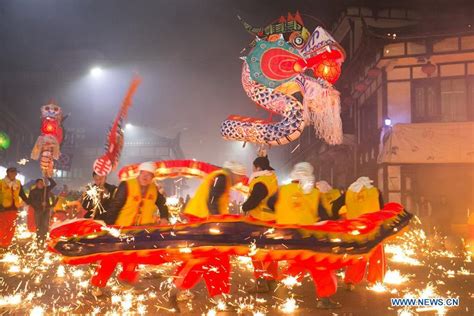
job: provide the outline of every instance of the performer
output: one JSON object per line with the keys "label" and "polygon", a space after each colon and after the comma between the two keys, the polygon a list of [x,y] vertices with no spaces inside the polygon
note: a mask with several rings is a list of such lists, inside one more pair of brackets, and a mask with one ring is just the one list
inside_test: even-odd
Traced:
{"label": "performer", "polygon": [[[110,204],[109,208],[102,218],[109,225],[127,226],[156,224],[157,220],[155,214],[157,207],[160,213],[159,222],[162,224],[168,224],[168,210],[164,196],[160,194],[156,186],[153,182],[156,166],[154,162],[146,162],[139,165],[139,176],[133,179],[121,182],[113,199]],[[109,259],[101,261],[100,266],[97,270],[91,281],[94,288],[92,292],[93,296],[102,296],[101,288],[105,287],[118,262],[114,260]],[[119,276],[119,280],[128,284],[132,285],[138,280],[137,264],[133,262],[122,262],[123,269]]]}
{"label": "performer", "polygon": [[102,176],[93,171],[92,175],[94,184],[86,189],[88,190],[94,187],[98,194],[98,197],[91,196],[87,194],[87,191],[83,194],[82,199],[82,207],[87,211],[84,216],[86,218],[91,218],[99,220],[105,217],[108,210],[111,202],[116,192],[117,187],[113,185],[106,182],[106,176]]}
{"label": "performer", "polygon": [[5,178],[0,181],[0,250],[5,251],[11,244],[14,235],[18,210],[21,204],[20,198],[27,203],[28,199],[19,180],[16,179],[17,173],[17,169],[13,167],[9,167]]}
{"label": "performer", "polygon": [[[312,225],[321,220],[319,216],[319,206],[320,194],[319,190],[315,188],[313,171],[313,167],[308,162],[302,162],[295,165],[290,175],[292,182],[281,187],[276,195],[275,195],[268,201],[270,206],[274,205],[275,215],[277,224],[293,225]],[[289,261],[289,267],[283,274],[298,276],[301,279],[307,270],[311,273],[317,290],[318,301],[317,308],[324,309],[338,308],[342,306],[338,302],[334,302],[330,297],[336,293],[337,289],[337,280],[334,271],[326,268],[321,267],[317,268],[309,261],[302,259]]]}
{"label": "performer", "polygon": [[[333,214],[343,215],[348,219],[353,219],[365,214],[379,211],[384,204],[382,196],[379,190],[371,184],[374,182],[367,177],[361,177],[349,186],[348,191],[333,203]],[[372,284],[376,282],[383,282],[386,270],[386,266],[383,245],[378,245],[369,257],[367,281]],[[350,291],[354,290],[356,284],[361,282],[365,274],[367,264],[367,260],[360,260],[359,262],[348,267],[346,271],[344,281],[346,285],[346,289]],[[344,205],[345,212],[340,212]]]}
{"label": "performer", "polygon": [[[256,158],[253,162],[253,173],[250,178],[249,192],[249,196],[242,206],[243,211],[250,216],[263,221],[275,221],[274,212],[267,205],[267,200],[278,191],[278,180],[273,168],[271,166],[267,156]],[[271,288],[275,286],[275,281],[278,276],[278,262],[270,261],[253,261],[254,270],[254,274],[256,278],[256,284],[246,290],[249,292],[256,293],[264,293],[269,292]]]}
{"label": "performer", "polygon": [[45,184],[43,179],[37,179],[35,182],[35,187],[30,191],[28,203],[33,207],[34,211],[34,215],[36,227],[36,237],[38,242],[42,245],[46,239],[46,236],[49,230],[50,214],[51,209],[55,204],[55,200],[52,191],[56,185],[56,182],[52,178],[48,178],[49,185],[45,189]]}
{"label": "performer", "polygon": [[187,204],[185,208],[184,213],[190,221],[205,218],[211,215],[229,214],[229,199],[231,187],[241,182],[246,175],[246,168],[240,163],[232,161],[224,162],[223,169],[215,171],[206,176],[198,188],[195,195]]}
{"label": "performer", "polygon": [[316,188],[320,191],[321,195],[321,201],[320,206],[325,214],[324,215],[320,213],[320,217],[325,217],[329,219],[336,219],[332,213],[332,206],[334,201],[338,199],[341,195],[340,190],[334,188],[326,181],[323,180],[316,183]]}
{"label": "performer", "polygon": [[[242,164],[232,161],[224,162],[223,169],[212,172],[204,179],[198,188],[194,197],[190,199],[185,208],[184,215],[190,222],[202,220],[210,215],[229,214],[229,202],[230,190],[232,186],[242,182],[246,174],[246,169]],[[188,292],[203,278],[205,282],[209,295],[217,301],[221,299],[222,294],[226,294],[230,293],[230,285],[228,282],[230,274],[230,264],[228,256],[221,256],[217,253],[211,257],[201,257],[189,260],[182,264],[176,271],[175,287],[170,296],[170,301],[176,311],[180,311],[177,303],[178,299],[181,295],[180,291],[184,291],[188,298],[190,296]]]}

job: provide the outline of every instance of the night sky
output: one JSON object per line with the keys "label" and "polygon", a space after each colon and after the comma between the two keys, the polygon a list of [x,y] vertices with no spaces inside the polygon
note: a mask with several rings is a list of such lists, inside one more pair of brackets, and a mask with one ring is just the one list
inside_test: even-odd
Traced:
{"label": "night sky", "polygon": [[[44,83],[33,86],[24,83],[14,87],[31,97],[10,107],[35,129],[39,122],[39,107],[53,97],[70,116],[65,123],[66,127],[85,127],[96,144],[103,144],[107,127],[114,116],[133,74],[139,73],[144,81],[137,94],[128,121],[136,125],[155,128],[165,136],[175,136],[178,132],[182,132],[182,146],[187,157],[218,163],[230,158],[243,158],[236,154],[239,146],[220,139],[220,124],[229,114],[239,114],[266,118],[266,112],[257,108],[247,97],[240,84],[242,48],[247,47],[252,38],[237,19],[237,14],[254,26],[263,26],[289,11],[298,11],[317,17],[330,29],[341,8],[350,1],[341,1],[213,0],[135,0],[131,1],[107,0],[0,0],[0,58],[4,81],[9,72],[46,72]],[[104,67],[104,76],[94,79],[87,73],[94,64]],[[311,31],[316,22],[305,19]],[[368,4],[374,1],[357,1]]]}

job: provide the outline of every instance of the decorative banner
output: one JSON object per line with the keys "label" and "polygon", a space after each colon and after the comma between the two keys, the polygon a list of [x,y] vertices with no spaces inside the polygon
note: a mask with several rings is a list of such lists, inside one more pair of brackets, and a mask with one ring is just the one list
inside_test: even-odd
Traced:
{"label": "decorative banner", "polygon": [[119,112],[110,129],[108,135],[105,149],[106,153],[94,161],[93,170],[100,175],[106,175],[108,174],[117,167],[124,144],[124,136],[123,125],[128,114],[128,110],[132,104],[132,98],[141,82],[140,77],[134,77],[130,85]]}
{"label": "decorative banner", "polygon": [[62,110],[58,105],[52,103],[41,107],[42,122],[41,123],[41,134],[38,138],[32,150],[31,157],[34,160],[40,160],[40,167],[44,177],[53,177],[54,160],[58,160],[61,154],[60,152],[60,148],[63,138],[63,134],[62,123],[63,119]]}
{"label": "decorative banner", "polygon": [[[238,116],[231,116],[221,124],[222,138],[265,145],[283,145],[295,140],[300,136],[306,123],[310,123],[315,127],[316,135],[330,144],[342,144],[342,124],[340,116],[340,101],[339,92],[333,88],[332,84],[336,82],[341,72],[341,65],[345,58],[343,49],[339,45],[323,28],[317,27],[311,36],[305,27],[298,11],[294,16],[289,13],[287,19],[282,17],[276,22],[264,28],[255,28],[243,21],[245,29],[257,37],[254,47],[244,59],[244,64],[242,72],[242,84],[247,94],[252,101],[271,113],[279,114],[282,118],[281,122],[276,122]],[[293,95],[299,91],[303,96],[303,103],[297,100]],[[304,74],[307,69],[313,70],[314,78]]]}

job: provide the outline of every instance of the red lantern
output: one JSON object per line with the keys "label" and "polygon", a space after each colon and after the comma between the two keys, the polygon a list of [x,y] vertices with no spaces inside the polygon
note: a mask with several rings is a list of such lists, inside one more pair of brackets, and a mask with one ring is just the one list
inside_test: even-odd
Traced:
{"label": "red lantern", "polygon": [[426,74],[429,78],[430,77],[435,73],[437,69],[436,65],[432,64],[431,61],[429,61],[421,67],[422,72]]}
{"label": "red lantern", "polygon": [[324,59],[312,69],[314,69],[314,75],[317,77],[323,78],[323,79],[332,84],[333,84],[337,81],[340,76],[341,72],[341,67],[339,63],[331,59]]}
{"label": "red lantern", "polygon": [[41,130],[43,134],[49,135],[56,134],[57,130],[57,124],[54,122],[50,120],[44,120],[42,124]]}

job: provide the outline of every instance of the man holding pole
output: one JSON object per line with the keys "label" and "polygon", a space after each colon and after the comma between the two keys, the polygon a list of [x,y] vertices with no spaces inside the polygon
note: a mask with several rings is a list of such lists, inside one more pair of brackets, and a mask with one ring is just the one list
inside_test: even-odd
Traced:
{"label": "man holding pole", "polygon": [[49,230],[50,212],[51,209],[54,205],[54,203],[51,191],[56,186],[56,182],[52,178],[48,178],[49,185],[45,187],[45,183],[43,179],[40,178],[35,181],[35,188],[30,191],[29,199],[28,200],[30,205],[33,207],[36,226],[36,238],[39,243],[43,244],[46,239],[46,236]]}

